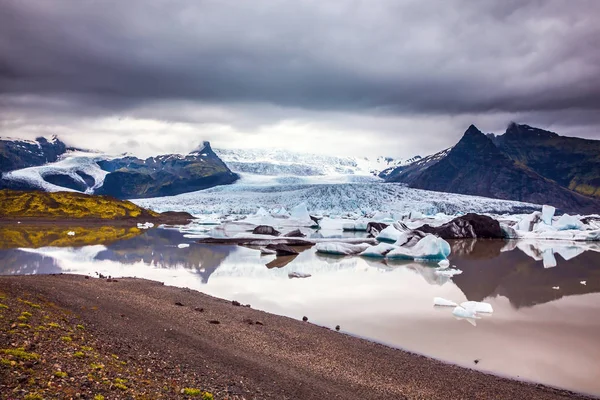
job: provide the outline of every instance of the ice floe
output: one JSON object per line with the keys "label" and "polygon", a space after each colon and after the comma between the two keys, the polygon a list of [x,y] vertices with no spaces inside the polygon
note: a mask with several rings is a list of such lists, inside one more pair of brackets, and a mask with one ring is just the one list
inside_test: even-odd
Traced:
{"label": "ice floe", "polygon": [[431,261],[439,261],[447,258],[451,251],[450,245],[445,240],[433,235],[427,235],[419,240],[414,246],[410,247],[403,246],[397,247],[388,253],[387,257],[391,259],[407,259]]}
{"label": "ice floe", "polygon": [[339,242],[330,242],[328,243],[318,243],[316,246],[316,251],[320,253],[335,255],[350,255],[359,254],[363,252],[372,246],[366,243],[354,244]]}
{"label": "ice floe", "polygon": [[450,300],[445,299],[440,297],[435,297],[433,301],[434,305],[434,306],[449,307],[454,307],[458,306],[458,304]]}
{"label": "ice floe", "polygon": [[493,313],[493,308],[491,304],[484,302],[471,301],[467,301],[462,303],[461,302],[460,306],[467,310],[473,311],[477,313]]}
{"label": "ice floe", "polygon": [[74,231],[70,231],[66,234],[69,236],[75,236],[76,233]]}
{"label": "ice floe", "polygon": [[153,228],[154,226],[154,224],[150,222],[145,222],[147,223],[137,223],[137,228],[140,229],[146,229]]}
{"label": "ice floe", "polygon": [[188,243],[181,243],[180,245],[179,243],[177,247],[181,249],[183,248],[187,248],[191,245]]}

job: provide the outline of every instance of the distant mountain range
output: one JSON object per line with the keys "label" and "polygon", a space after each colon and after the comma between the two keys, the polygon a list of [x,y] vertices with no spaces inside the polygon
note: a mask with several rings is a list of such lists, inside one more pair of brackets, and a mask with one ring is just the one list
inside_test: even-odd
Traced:
{"label": "distant mountain range", "polygon": [[40,189],[49,191],[68,190],[110,195],[120,198],[142,198],[174,195],[232,183],[238,179],[237,173],[272,176],[349,176],[368,177],[369,182],[377,176],[387,182],[398,182],[414,188],[557,206],[560,211],[574,213],[600,213],[600,141],[568,137],[526,125],[511,123],[503,135],[484,134],[472,124],[455,146],[426,157],[417,156],[408,160],[380,157],[373,159],[354,157],[339,157],[271,149],[212,149],[208,141],[188,155],[170,154],[142,159],[130,156],[116,158],[93,152],[83,152],[67,146],[57,138],[29,140],[0,139],[0,188],[25,189]]}
{"label": "distant mountain range", "polygon": [[560,136],[555,133],[513,123],[502,136],[486,135],[471,124],[460,141],[453,147],[408,165],[397,167],[385,177],[387,182],[402,182],[413,188],[481,196],[543,204],[551,204],[566,212],[591,213],[600,212],[600,141],[588,140]]}
{"label": "distant mountain range", "polygon": [[69,190],[89,193],[109,195],[119,198],[139,198],[174,195],[235,182],[239,177],[229,169],[212,150],[209,143],[205,142],[196,150],[186,155],[172,154],[141,159],[129,156],[115,159],[99,153],[77,151],[68,147],[55,136],[48,140],[40,137],[34,141],[11,139],[0,139],[0,189],[34,190],[39,189],[48,191]]}

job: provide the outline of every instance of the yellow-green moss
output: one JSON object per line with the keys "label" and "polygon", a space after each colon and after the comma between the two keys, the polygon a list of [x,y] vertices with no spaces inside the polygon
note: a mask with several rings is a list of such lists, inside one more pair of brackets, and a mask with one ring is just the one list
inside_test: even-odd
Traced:
{"label": "yellow-green moss", "polygon": [[7,305],[0,303],[0,309],[9,309],[9,307]]}
{"label": "yellow-green moss", "polygon": [[37,353],[26,352],[24,348],[18,348],[16,349],[6,349],[0,350],[0,352],[5,353],[3,354],[9,355],[21,360],[26,360],[39,359],[40,357]]}
{"label": "yellow-green moss", "polygon": [[54,374],[55,377],[60,378],[65,378],[69,375],[65,372],[61,371],[55,371]]}
{"label": "yellow-green moss", "polygon": [[73,357],[77,358],[81,358],[85,357],[85,353],[81,352],[82,351],[78,351],[73,354]]}
{"label": "yellow-green moss", "polygon": [[91,363],[90,366],[91,369],[92,367],[92,370],[102,370],[104,368],[104,364]]}
{"label": "yellow-green moss", "polygon": [[94,396],[94,400],[105,400],[105,397],[103,395],[99,394],[98,394]]}
{"label": "yellow-green moss", "polygon": [[61,336],[61,340],[64,342],[65,342],[69,343],[72,342],[72,338],[69,336],[63,336],[62,338]]}
{"label": "yellow-green moss", "polygon": [[24,398],[24,400],[44,400],[43,396],[39,394],[33,393],[29,393],[31,394],[27,394]]}
{"label": "yellow-green moss", "polygon": [[80,330],[84,330],[85,328],[83,325],[79,324],[75,327]]}
{"label": "yellow-green moss", "polygon": [[183,390],[183,394],[189,396],[198,396],[203,393],[202,392],[200,389],[192,388],[184,388]]}

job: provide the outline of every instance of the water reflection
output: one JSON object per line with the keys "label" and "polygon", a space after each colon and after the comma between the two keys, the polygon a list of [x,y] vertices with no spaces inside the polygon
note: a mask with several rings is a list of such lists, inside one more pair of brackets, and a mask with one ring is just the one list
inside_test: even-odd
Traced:
{"label": "water reflection", "polygon": [[[332,327],[339,324],[343,331],[472,367],[474,358],[483,360],[475,367],[494,372],[593,393],[600,394],[600,365],[596,362],[600,355],[600,344],[597,339],[600,332],[600,251],[594,243],[545,242],[453,241],[450,263],[464,272],[451,278],[438,274],[435,264],[321,255],[310,248],[288,258],[261,255],[257,249],[226,245],[199,245],[176,230],[154,229],[121,241],[76,248],[0,249],[0,274],[26,274],[66,272],[92,275],[96,272],[114,276],[135,276],[162,281],[168,284],[193,288],[215,296],[251,304],[256,308],[297,318],[307,315],[312,322]],[[432,308],[432,299],[438,295],[459,302],[470,300],[491,302],[495,314],[476,321],[475,327],[454,318],[449,311]],[[289,279],[294,273],[312,275],[305,279]],[[547,268],[550,253],[554,258],[556,266]],[[191,243],[188,248],[177,248],[179,243]]]}

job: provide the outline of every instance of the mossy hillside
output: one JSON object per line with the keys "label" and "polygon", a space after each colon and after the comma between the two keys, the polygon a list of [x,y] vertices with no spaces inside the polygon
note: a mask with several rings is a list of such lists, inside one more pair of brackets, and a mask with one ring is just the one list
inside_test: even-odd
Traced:
{"label": "mossy hillside", "polygon": [[142,208],[128,201],[119,200],[106,196],[95,196],[72,192],[64,192],[48,193],[36,191],[22,191],[0,190],[0,218],[40,218],[44,219],[61,218],[106,220],[123,219],[132,219],[155,218],[160,214]]}
{"label": "mossy hillside", "polygon": [[[76,247],[88,245],[106,244],[135,237],[144,232],[136,227],[104,226],[91,226],[87,227],[79,226],[45,226],[26,224],[12,224],[10,225],[0,225],[0,249],[17,248],[21,247],[34,248],[45,247],[49,246],[54,247]],[[74,232],[74,235],[69,235],[68,232]]]}

